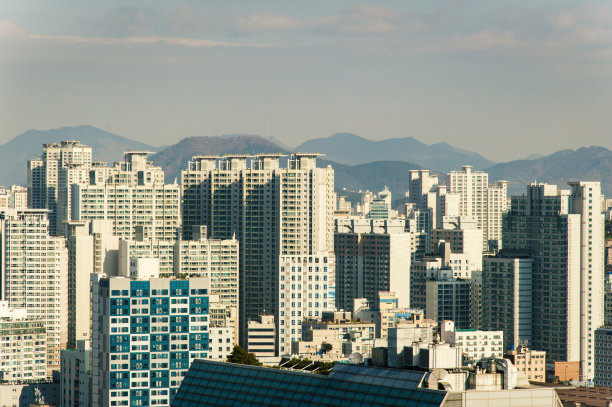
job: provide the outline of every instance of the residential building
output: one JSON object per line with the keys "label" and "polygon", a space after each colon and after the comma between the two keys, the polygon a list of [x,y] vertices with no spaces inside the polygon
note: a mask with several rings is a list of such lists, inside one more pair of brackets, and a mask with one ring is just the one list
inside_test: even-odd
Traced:
{"label": "residential building", "polygon": [[335,310],[335,259],[332,253],[322,252],[312,256],[280,256],[278,312],[277,310],[275,317],[278,322],[278,354],[283,355],[291,351],[291,342],[302,339],[302,324],[305,319],[320,319],[324,311]]}
{"label": "residential building", "polygon": [[91,385],[90,380],[91,371],[90,366],[91,352],[89,340],[78,340],[76,349],[70,349],[62,350],[61,355],[60,403],[64,407],[86,407],[90,406],[90,390]]}
{"label": "residential building", "polygon": [[546,383],[546,352],[542,351],[532,350],[524,346],[520,346],[515,349],[511,346],[509,350],[505,353],[504,358],[510,360],[518,370],[524,373],[527,379],[531,382]]}
{"label": "residential building", "polygon": [[599,386],[612,387],[612,327],[608,326],[599,327],[595,332],[595,349],[594,366],[595,372],[593,381],[595,386]]}
{"label": "residential building", "polygon": [[442,341],[455,345],[461,346],[462,350],[469,360],[478,361],[483,358],[501,358],[503,354],[503,331],[484,331],[473,329],[457,329],[453,321],[444,321],[440,323],[440,337]]}
{"label": "residential building", "polygon": [[483,246],[485,250],[501,249],[502,233],[502,215],[507,209],[507,181],[498,181],[493,185],[489,185],[487,173],[480,171],[472,171],[472,166],[464,165],[461,171],[451,171],[446,177],[448,192],[460,195],[459,210],[459,215],[475,217],[479,229],[483,231]]}
{"label": "residential building", "polygon": [[209,281],[205,278],[174,279],[158,278],[142,280],[92,274],[92,316],[91,363],[92,379],[91,398],[93,406],[126,405],[146,405],[169,406],[189,366],[196,358],[208,359],[211,345],[217,346],[217,331],[209,328]]}
{"label": "residential building", "polygon": [[41,319],[45,325],[47,336],[47,376],[51,378],[52,370],[60,370],[60,350],[67,346],[68,312],[68,254],[65,238],[49,236],[48,209],[5,209],[0,212],[0,235],[2,239],[0,246],[0,277],[2,299],[8,302],[11,308],[25,308],[29,317]]}
{"label": "residential building", "polygon": [[211,239],[238,239],[240,252],[240,298],[241,344],[247,346],[247,325],[249,320],[257,320],[260,315],[273,313],[279,316],[279,270],[290,258],[325,256],[331,261],[333,257],[333,214],[335,206],[334,173],[332,167],[316,168],[316,154],[296,153],[289,158],[286,167],[280,167],[280,154],[238,155],[227,155],[221,158],[208,156],[195,156],[181,175],[183,216],[183,234],[188,240],[195,227],[205,225]]}
{"label": "residential building", "polygon": [[477,277],[467,279],[455,278],[451,276],[451,270],[445,269],[439,269],[434,279],[426,281],[426,296],[425,317],[440,323],[445,320],[453,320],[458,328],[465,329],[470,329],[478,326],[478,313],[480,308],[478,303],[479,281]]}
{"label": "residential building", "polygon": [[67,292],[68,302],[68,332],[67,349],[76,349],[78,340],[90,340],[90,304],[91,300],[89,294],[90,275],[94,272],[94,238],[89,232],[89,222],[81,221],[66,221],[68,257],[68,288]]}
{"label": "residential building", "polygon": [[532,341],[532,326],[533,314],[532,303],[533,259],[527,257],[529,253],[511,253],[503,249],[497,257],[485,257],[483,261],[482,286],[481,328],[487,330],[500,330],[504,332],[504,343],[508,346],[513,346],[516,350],[521,345],[530,345]]}
{"label": "residential building", "polygon": [[[43,151],[41,156],[27,162],[27,176],[28,196],[27,201],[30,207],[36,209],[49,209],[49,235],[55,236],[62,221],[70,218],[58,218],[57,213],[58,196],[60,187],[60,171],[69,167],[81,167],[88,170],[92,165],[92,148],[84,145],[77,141],[62,141],[58,143],[51,143],[43,144]],[[62,180],[66,182],[69,177]]]}
{"label": "residential building", "polygon": [[297,352],[291,352],[299,354],[306,353],[303,348],[308,347],[312,349],[320,349],[323,342],[333,345],[331,351],[337,355],[349,355],[354,352],[360,353],[365,356],[369,356],[375,340],[374,324],[370,322],[354,321],[350,316],[349,312],[345,318],[320,321],[312,320],[305,321],[302,326],[302,337],[297,340],[300,344],[296,346]]}
{"label": "residential building", "polygon": [[12,185],[11,187],[0,186],[0,208],[27,208],[28,206],[27,201],[28,191],[27,187],[20,186],[16,185]]}
{"label": "residential building", "polygon": [[180,216],[180,186],[176,184],[165,184],[163,171],[147,160],[148,151],[129,150],[124,153],[124,159],[111,168],[94,167],[90,172],[90,184],[71,184],[71,200],[73,204],[71,208],[71,220],[112,220],[114,236],[125,239],[136,239],[138,233],[144,237],[159,240],[176,240],[181,225]]}
{"label": "residential building", "polygon": [[570,190],[560,190],[554,185],[531,183],[525,195],[512,197],[511,209],[504,218],[504,248],[511,250],[528,251],[533,260],[532,277],[532,335],[531,348],[545,350],[549,359],[555,361],[580,361],[580,381],[594,378],[594,346],[595,330],[603,324],[604,262],[603,256],[604,218],[601,212],[601,192],[599,182],[569,182]]}
{"label": "residential building", "polygon": [[354,219],[335,219],[335,239],[334,244],[336,259],[336,308],[354,311],[353,306],[355,298],[366,298],[370,304],[378,304],[380,291],[395,291],[399,307],[408,307],[410,303],[410,274],[412,235],[406,231],[405,220],[390,220]]}
{"label": "residential building", "polygon": [[10,308],[7,301],[0,301],[0,382],[6,383],[29,382],[41,381],[47,379],[47,351],[46,347],[47,335],[43,320],[29,317],[26,309],[18,309]]}

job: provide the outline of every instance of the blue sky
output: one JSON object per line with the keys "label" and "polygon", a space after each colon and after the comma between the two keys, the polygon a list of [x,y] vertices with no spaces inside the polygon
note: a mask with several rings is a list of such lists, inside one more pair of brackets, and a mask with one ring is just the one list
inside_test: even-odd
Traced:
{"label": "blue sky", "polygon": [[170,144],[188,136],[246,133],[274,136],[292,147],[305,140],[347,131],[372,139],[412,136],[426,143],[445,142],[481,153],[497,162],[586,145],[612,146],[612,4],[608,1],[394,1],[376,2],[326,1],[292,2],[281,1],[173,2],[152,0],[132,2],[32,1],[0,2],[0,142],[5,142],[29,128],[45,129],[85,123],[153,145]]}

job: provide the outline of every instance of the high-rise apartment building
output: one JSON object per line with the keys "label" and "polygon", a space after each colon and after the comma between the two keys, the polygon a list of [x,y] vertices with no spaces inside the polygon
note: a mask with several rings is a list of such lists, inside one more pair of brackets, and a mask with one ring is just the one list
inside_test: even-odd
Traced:
{"label": "high-rise apartment building", "polygon": [[335,259],[332,253],[324,252],[309,256],[280,256],[278,311],[275,316],[278,323],[278,350],[280,355],[291,353],[291,342],[302,340],[302,322],[306,319],[320,319],[324,311],[335,310]]}
{"label": "high-rise apartment building", "polygon": [[603,256],[604,218],[601,212],[601,192],[599,182],[569,182],[570,190],[558,190],[555,185],[533,183],[528,185],[526,195],[512,197],[511,209],[504,218],[503,233],[504,247],[511,250],[527,250],[533,260],[532,281],[532,347],[546,351],[549,358],[555,361],[580,361],[580,380],[592,379],[594,375],[595,330],[603,324],[604,261]]}
{"label": "high-rise apartment building", "polygon": [[[429,234],[434,229],[443,229],[443,221],[446,216],[459,216],[459,195],[455,194],[448,190],[447,186],[438,184],[438,177],[430,174],[430,170],[410,170],[409,174],[408,211],[407,216],[415,221],[417,231],[426,233],[429,240]],[[428,239],[427,245],[431,244]]]}
{"label": "high-rise apartment building", "polygon": [[208,156],[194,156],[188,167],[181,175],[184,237],[189,238],[195,226],[207,225],[209,237],[216,239],[237,239],[240,244],[240,299],[241,343],[246,346],[246,325],[249,320],[258,320],[260,315],[278,312],[279,272],[281,256],[332,256],[333,246],[333,212],[335,207],[334,174],[332,167],[316,168],[316,154],[294,153],[289,159],[286,167],[281,167],[279,154],[261,154],[253,157],[246,155],[227,155],[221,158]]}
{"label": "high-rise apartment building", "polygon": [[60,398],[60,405],[64,407],[89,407],[91,402],[90,395],[90,376],[91,372],[90,365],[91,355],[90,340],[77,340],[77,348],[66,349],[61,352]]}
{"label": "high-rise apartment building", "polygon": [[125,152],[123,161],[116,164],[113,168],[95,167],[90,171],[90,184],[72,184],[71,199],[73,203],[71,210],[73,220],[108,220],[112,221],[114,235],[124,239],[135,239],[139,232],[146,238],[165,240],[173,240],[177,238],[180,227],[180,186],[176,184],[164,184],[164,174],[160,167],[153,166],[147,159],[148,151],[130,151]]}
{"label": "high-rise apartment building", "polygon": [[20,186],[16,185],[12,185],[11,187],[0,186],[0,208],[28,208],[28,203],[27,199],[28,195],[28,191],[27,187]]}
{"label": "high-rise apartment building", "polygon": [[209,281],[204,278],[192,278],[181,280],[153,278],[149,280],[140,280],[94,274],[92,278],[92,318],[91,367],[92,377],[91,398],[93,406],[134,405],[169,406],[191,363],[196,358],[205,359],[209,358],[209,343],[215,343],[214,330],[209,330]]}
{"label": "high-rise apartment building", "polygon": [[502,330],[504,334],[504,343],[508,346],[512,346],[516,349],[521,345],[530,345],[532,341],[532,319],[533,315],[532,300],[533,259],[529,258],[525,252],[521,257],[518,253],[506,254],[504,250],[498,257],[483,257],[482,288],[482,305],[481,328],[487,330]]}
{"label": "high-rise apartment building", "polygon": [[452,171],[446,175],[448,192],[459,195],[459,215],[475,217],[479,229],[483,231],[483,246],[485,250],[492,248],[501,248],[502,226],[502,215],[507,209],[507,181],[497,181],[495,185],[489,185],[487,173],[480,171],[473,171],[471,166],[467,165],[462,167],[462,171]]}
{"label": "high-rise apartment building", "polygon": [[46,344],[47,338],[44,320],[36,318],[29,317],[26,309],[18,309],[10,308],[7,301],[0,301],[0,382],[5,383],[30,382],[45,380],[47,376],[46,360],[47,354]]}
{"label": "high-rise apartment building", "polygon": [[90,276],[94,271],[94,238],[89,232],[89,222],[81,221],[70,221],[65,224],[67,228],[68,268],[68,291],[63,294],[68,296],[68,335],[67,348],[76,349],[78,340],[90,340],[90,303],[89,288]]}
{"label": "high-rise apartment building", "polygon": [[29,317],[39,318],[44,322],[47,334],[47,373],[50,377],[53,370],[59,370],[60,362],[60,350],[66,347],[67,340],[68,254],[64,237],[49,237],[49,222],[46,209],[5,209],[0,214],[0,235],[2,240],[0,246],[1,294],[12,308],[26,308]]}
{"label": "high-rise apartment building", "polygon": [[[57,217],[58,194],[60,187],[60,171],[69,168],[82,168],[86,170],[92,167],[92,148],[84,145],[77,141],[63,141],[59,143],[43,144],[43,152],[41,156],[28,161],[27,170],[28,202],[31,208],[40,209],[49,209],[49,226],[51,235],[56,235],[58,227],[63,219]],[[68,175],[64,174],[63,181],[75,176],[74,171]]]}
{"label": "high-rise apartment building", "polygon": [[412,233],[406,232],[405,220],[341,219],[337,219],[335,223],[335,238],[334,249],[336,256],[336,308],[353,311],[353,307],[355,298],[366,298],[370,304],[379,304],[379,292],[395,291],[400,307],[408,307],[410,303],[410,280],[411,246]]}

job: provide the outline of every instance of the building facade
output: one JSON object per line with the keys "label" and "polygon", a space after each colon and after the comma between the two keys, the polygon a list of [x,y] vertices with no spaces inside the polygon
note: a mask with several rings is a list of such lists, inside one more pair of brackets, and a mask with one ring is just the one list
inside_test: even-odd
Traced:
{"label": "building facade", "polygon": [[227,155],[221,158],[213,156],[194,156],[188,167],[181,175],[183,218],[183,233],[186,238],[201,225],[207,226],[209,238],[220,239],[238,239],[240,248],[240,300],[241,344],[247,346],[247,325],[249,320],[257,320],[260,315],[272,313],[279,315],[279,274],[281,256],[316,256],[320,253],[333,252],[333,212],[335,207],[334,174],[332,167],[316,168],[316,154],[294,153],[289,159],[286,167],[280,167],[280,154],[262,154],[252,157],[248,155]]}
{"label": "building facade", "polygon": [[126,405],[146,405],[169,406],[191,363],[196,358],[209,359],[210,344],[215,343],[214,330],[209,330],[209,281],[204,278],[191,278],[184,280],[162,279],[139,280],[93,274],[92,279],[92,379],[91,398],[93,406]]}
{"label": "building facade", "polygon": [[26,309],[18,309],[10,308],[7,301],[0,301],[0,382],[8,383],[44,381],[47,377],[47,351],[46,347],[47,335],[44,320],[28,317]]}
{"label": "building facade", "polygon": [[604,230],[604,217],[601,213],[601,191],[599,182],[569,182],[570,190],[558,190],[555,185],[533,183],[528,186],[525,195],[512,197],[511,209],[504,218],[504,247],[510,250],[528,251],[533,260],[532,279],[532,347],[546,351],[549,359],[556,361],[580,361],[580,380],[592,379],[594,375],[594,331],[603,324],[604,262],[603,252]]}
{"label": "building facade", "polygon": [[2,240],[0,247],[0,270],[3,299],[9,302],[10,307],[26,309],[29,317],[41,319],[45,325],[47,336],[47,375],[51,378],[52,371],[60,369],[60,350],[65,348],[67,344],[68,316],[68,285],[68,254],[65,239],[61,237],[49,237],[48,209],[6,209],[0,213],[0,233]]}
{"label": "building facade", "polygon": [[406,231],[405,220],[339,219],[335,221],[335,240],[334,245],[336,257],[336,290],[337,308],[353,311],[354,300],[358,298],[365,298],[372,304],[379,304],[379,292],[395,291],[399,306],[408,307],[410,303],[410,275],[412,234]]}

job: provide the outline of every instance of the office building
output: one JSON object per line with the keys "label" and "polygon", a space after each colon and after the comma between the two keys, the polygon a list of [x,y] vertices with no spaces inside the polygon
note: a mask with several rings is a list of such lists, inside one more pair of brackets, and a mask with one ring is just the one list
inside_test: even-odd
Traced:
{"label": "office building", "polygon": [[504,218],[504,247],[510,250],[528,251],[533,260],[532,279],[532,348],[546,350],[548,358],[554,361],[580,361],[580,380],[592,379],[594,375],[594,344],[595,330],[603,324],[604,263],[603,254],[604,218],[601,212],[601,192],[599,182],[569,182],[570,190],[560,190],[554,185],[531,183],[525,195],[512,197],[511,209]]}
{"label": "office building", "polygon": [[28,317],[26,309],[18,309],[10,308],[7,301],[0,301],[0,382],[6,383],[29,382],[41,381],[47,379],[47,351],[46,347],[47,335],[44,322],[40,319]]}
{"label": "office building", "polygon": [[257,358],[269,358],[275,356],[276,342],[276,326],[273,315],[262,315],[259,320],[253,321],[248,321],[248,348],[251,353],[254,353]]}
{"label": "office building", "polygon": [[261,154],[253,157],[246,155],[227,155],[221,158],[208,156],[194,156],[187,169],[181,173],[184,235],[188,240],[195,227],[205,225],[210,239],[238,239],[240,248],[240,298],[241,344],[247,346],[246,334],[248,321],[258,319],[260,315],[273,313],[279,316],[279,272],[284,256],[320,256],[324,253],[333,251],[333,212],[335,207],[334,174],[332,167],[316,168],[316,154],[294,153],[289,159],[286,167],[281,168],[278,154]]}
{"label": "office building", "polygon": [[148,280],[140,280],[121,277],[110,277],[94,274],[92,278],[92,318],[91,361],[92,379],[91,398],[93,406],[126,405],[146,405],[169,406],[186,372],[194,359],[208,359],[211,344],[217,345],[216,331],[209,329],[209,281],[205,278],[191,278],[183,280],[152,278]]}
{"label": "office building", "polygon": [[2,239],[0,247],[0,271],[3,300],[8,301],[10,308],[25,308],[29,317],[41,319],[45,325],[47,336],[47,374],[50,378],[53,370],[60,370],[60,350],[66,348],[67,340],[68,318],[67,312],[68,306],[68,254],[64,237],[49,237],[49,222],[46,209],[5,209],[0,214],[0,235]]}
{"label": "office building", "polygon": [[353,406],[455,406],[460,407],[473,406],[492,407],[502,405],[510,407],[526,406],[557,407],[561,405],[554,388],[531,387],[527,381],[508,360],[490,359],[471,369],[453,370],[439,369],[434,372],[390,369],[352,364],[336,363],[328,375],[323,375],[280,369],[205,361],[195,361],[183,383],[173,404],[178,407],[197,405],[235,405],[244,403],[253,406],[282,405],[333,406],[346,404]]}
{"label": "office building", "polygon": [[400,307],[408,307],[410,303],[410,274],[412,235],[406,231],[405,220],[344,219],[337,219],[335,223],[336,285],[336,307],[340,309],[352,310],[355,298],[365,298],[372,304],[377,304],[379,300],[379,292],[394,291]]}

